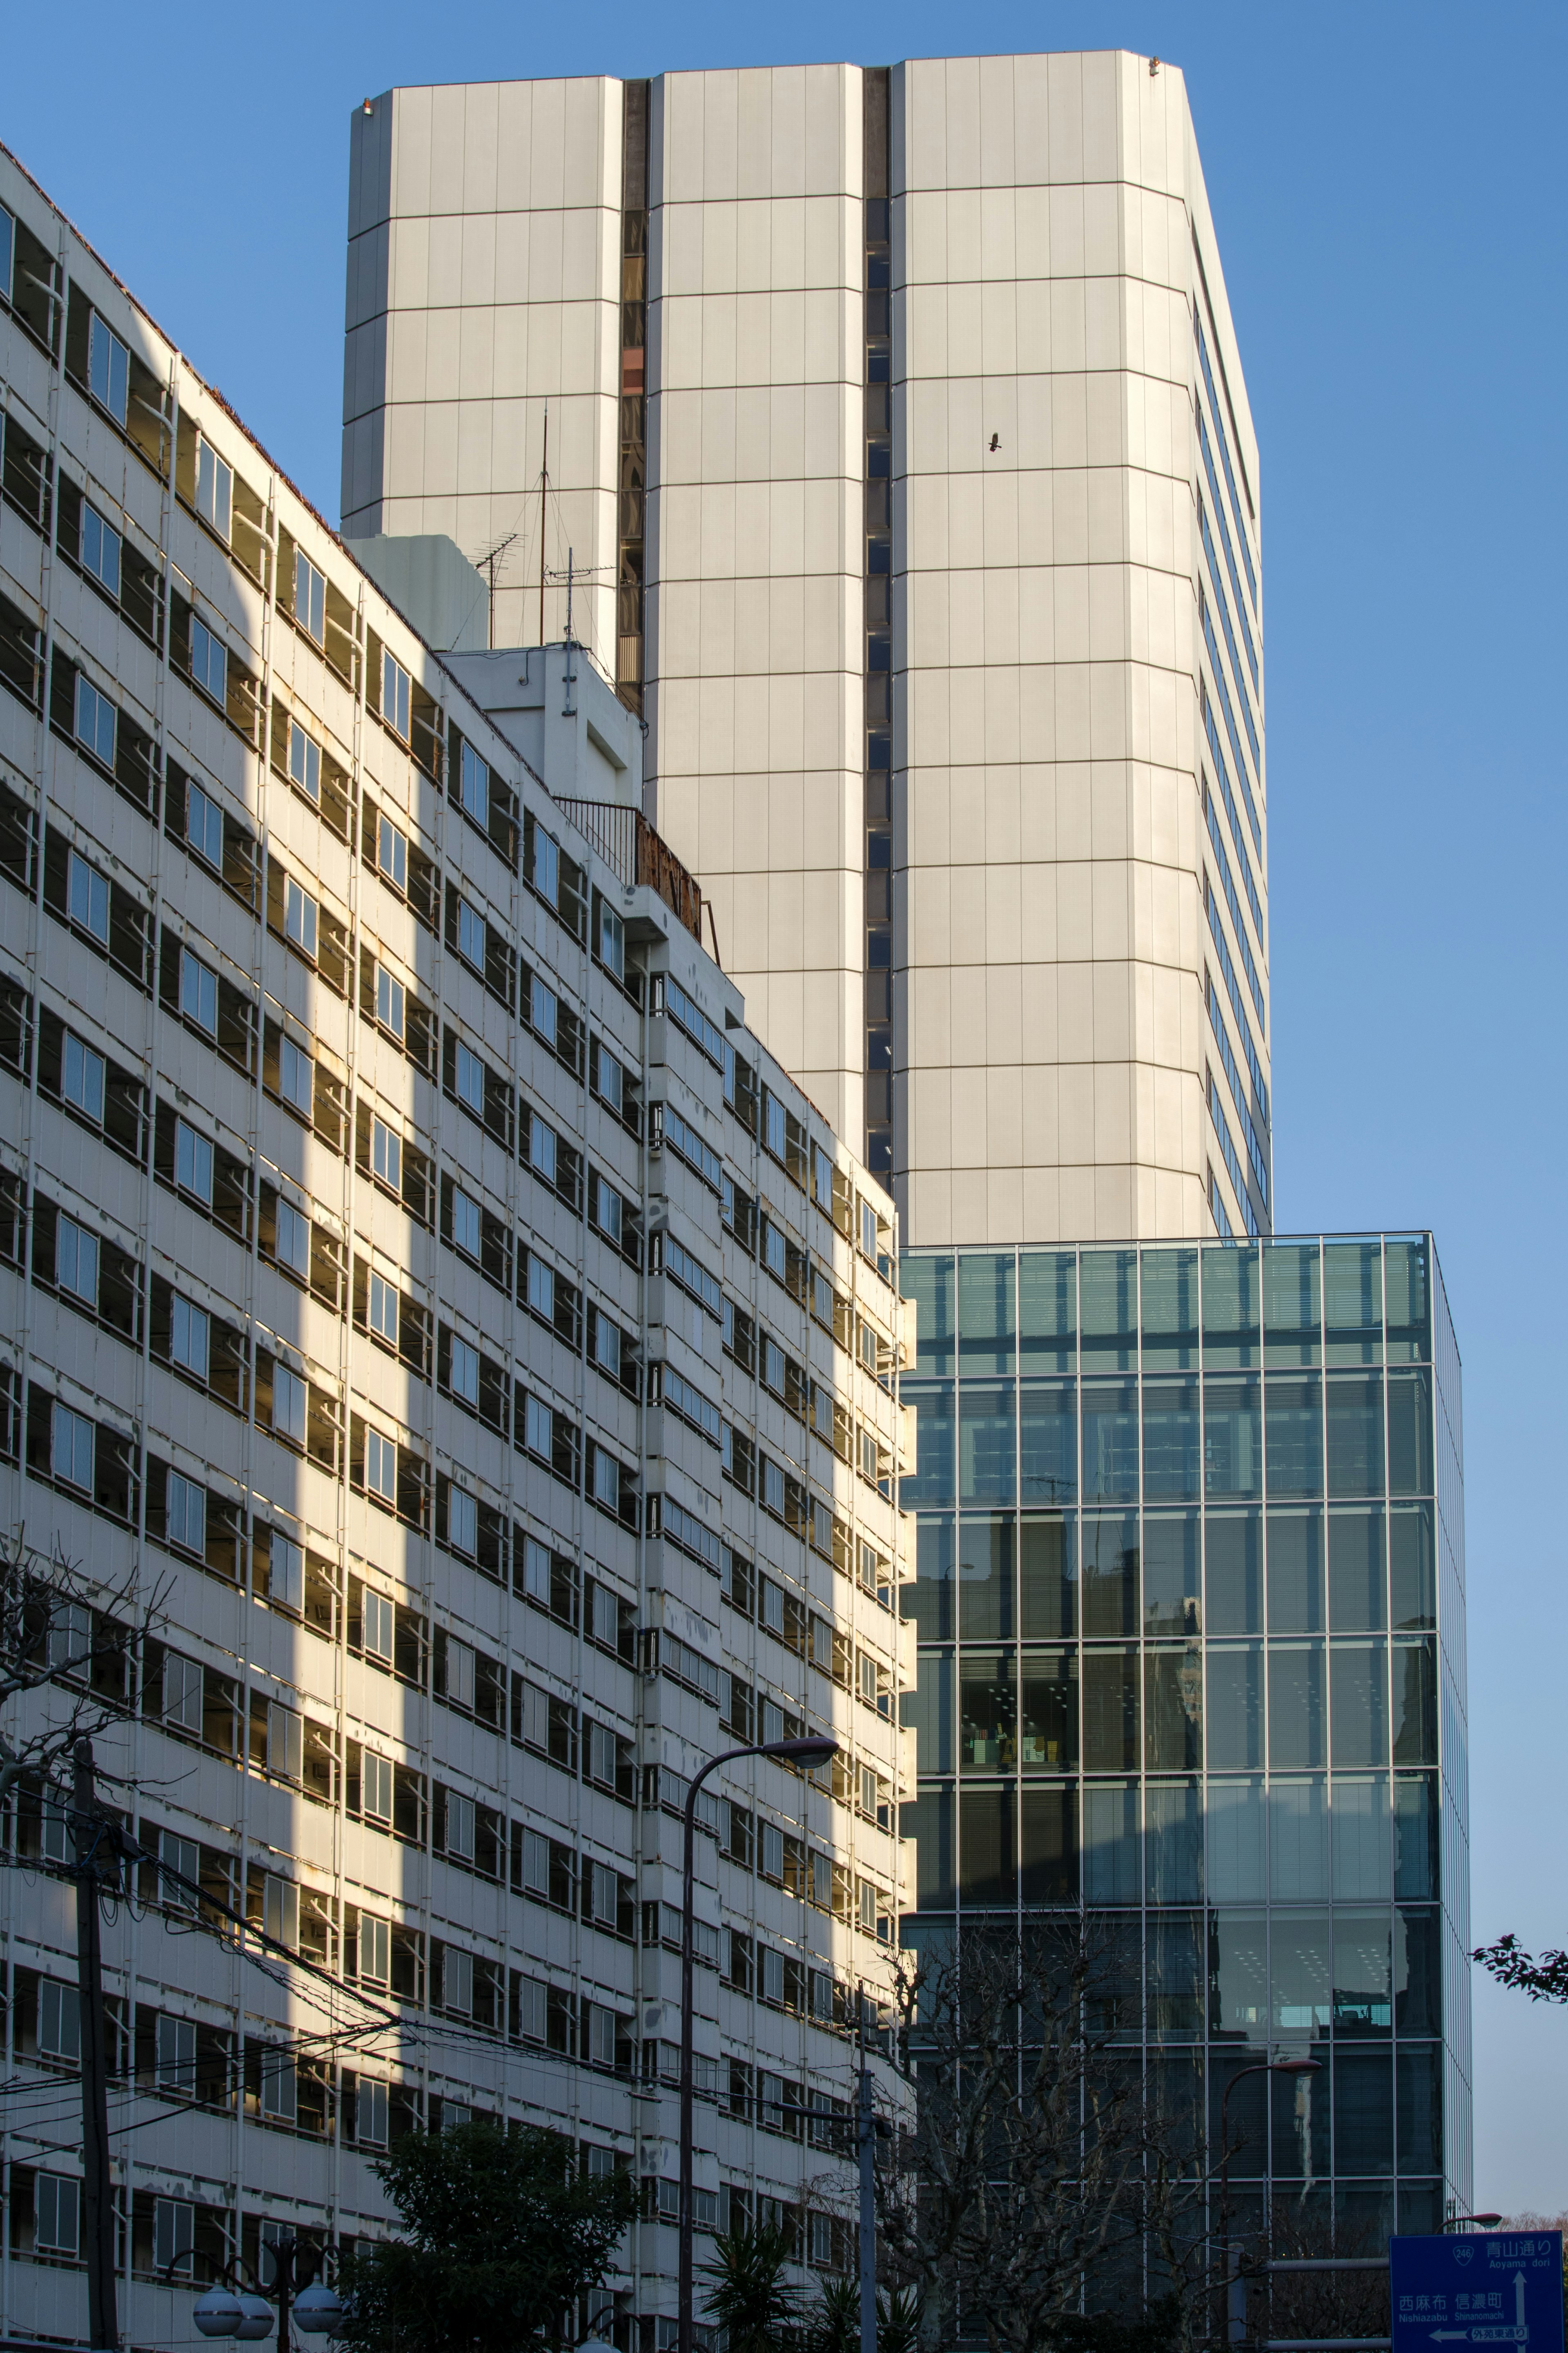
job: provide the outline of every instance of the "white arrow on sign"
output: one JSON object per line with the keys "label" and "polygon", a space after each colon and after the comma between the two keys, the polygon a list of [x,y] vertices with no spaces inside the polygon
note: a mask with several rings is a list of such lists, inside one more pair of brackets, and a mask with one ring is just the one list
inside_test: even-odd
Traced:
{"label": "white arrow on sign", "polygon": [[1521,2271],[1516,2271],[1514,2276],[1516,2291],[1516,2324],[1521,2327],[1525,2327],[1525,2277]]}

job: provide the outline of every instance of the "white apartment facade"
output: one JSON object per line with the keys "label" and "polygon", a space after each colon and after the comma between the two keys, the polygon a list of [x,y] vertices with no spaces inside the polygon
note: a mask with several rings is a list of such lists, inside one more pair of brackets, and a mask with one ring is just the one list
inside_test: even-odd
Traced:
{"label": "white apartment facade", "polygon": [[[840,2111],[854,2089],[847,1997],[885,1974],[900,1890],[900,1356],[892,1202],[746,1025],[743,998],[700,944],[700,894],[640,817],[642,731],[578,649],[439,660],[37,185],[0,150],[0,1525],[156,1604],[99,1747],[108,1794],[143,1859],[105,1935],[123,2329],[142,2345],[187,2337],[192,2295],[279,2231],[340,2246],[388,2227],[370,2165],[401,2129],[479,2115],[550,2126],[591,2169],[632,2170],[643,2199],[593,2327],[650,2353],[673,2333],[681,1806],[689,1776],[721,1746],[830,1728],[841,1756],[810,1780],[766,1762],[727,1771],[700,1825],[697,1981],[699,2227],[760,2211],[793,2217],[802,2262],[840,2267],[849,2250]],[[6,1999],[0,2334],[85,2342],[72,1915],[60,1814],[38,1790],[17,1811],[0,1903]]]}
{"label": "white apartment facade", "polygon": [[353,122],[342,509],[346,533],[448,533],[477,564],[495,554],[498,629],[530,640],[559,633],[569,550],[583,629],[647,725],[649,811],[709,895],[719,948],[768,1042],[892,1187],[918,1245],[1267,1232],[1272,1217],[1258,452],[1182,74],[1161,61],[1110,52],[408,89],[367,100]]}

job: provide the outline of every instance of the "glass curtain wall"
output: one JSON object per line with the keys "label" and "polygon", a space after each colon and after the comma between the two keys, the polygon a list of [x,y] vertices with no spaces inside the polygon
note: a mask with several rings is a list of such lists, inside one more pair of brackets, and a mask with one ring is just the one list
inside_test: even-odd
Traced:
{"label": "glass curtain wall", "polygon": [[[960,1920],[1080,1902],[1110,1916],[1108,1948],[1128,1955],[1125,2016],[1141,2021],[1148,2064],[1217,2116],[1226,2077],[1268,2052],[1311,2054],[1323,2072],[1307,2080],[1249,2078],[1230,2106],[1247,2140],[1232,2165],[1241,2201],[1290,2199],[1344,2236],[1437,2228],[1447,2200],[1468,2198],[1468,2050],[1464,1890],[1446,1900],[1439,1855],[1461,1856],[1467,1841],[1458,1368],[1429,1236],[907,1255],[901,1285],[918,1307],[918,1359],[902,1389],[917,1422],[915,1465],[900,1498],[917,1515],[918,1577],[903,1599],[920,1630],[919,1685],[904,1704],[918,1739],[919,1793],[903,1825],[918,1841],[918,1907],[905,1941]],[[1434,1290],[1439,1335],[1443,1398],[1434,1388]]]}

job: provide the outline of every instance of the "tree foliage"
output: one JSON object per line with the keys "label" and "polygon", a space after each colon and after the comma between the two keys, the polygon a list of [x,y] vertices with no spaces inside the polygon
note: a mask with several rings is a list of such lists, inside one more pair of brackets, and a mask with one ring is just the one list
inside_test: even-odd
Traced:
{"label": "tree foliage", "polygon": [[601,2283],[618,2239],[636,2213],[636,2193],[628,2177],[588,2178],[576,2170],[571,2148],[552,2133],[529,2128],[510,2132],[483,2122],[442,2132],[407,2134],[374,2168],[397,2211],[405,2236],[382,2242],[343,2262],[340,2284],[352,2306],[342,2340],[365,2353],[442,2353],[479,2342],[490,2353],[511,2353],[542,2338],[555,2342],[579,2295]]}
{"label": "tree foliage", "polygon": [[788,2233],[777,2225],[764,2222],[752,2226],[740,2225],[715,2238],[713,2261],[700,2268],[710,2284],[705,2305],[711,2322],[724,2332],[729,2353],[775,2353],[795,2342],[803,2319],[798,2295],[785,2276],[794,2253]]}
{"label": "tree foliage", "polygon": [[1547,1950],[1537,1959],[1524,1950],[1514,1935],[1508,1933],[1488,1947],[1476,1949],[1470,1956],[1507,1988],[1525,1991],[1532,2000],[1568,2002],[1568,1954],[1561,1950]]}

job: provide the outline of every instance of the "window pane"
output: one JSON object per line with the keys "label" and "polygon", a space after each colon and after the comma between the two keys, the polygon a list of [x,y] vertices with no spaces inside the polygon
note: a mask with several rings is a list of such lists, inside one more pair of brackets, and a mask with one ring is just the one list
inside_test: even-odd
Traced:
{"label": "window pane", "polygon": [[1084,1514],[1082,1525],[1082,1625],[1086,1637],[1135,1634],[1139,1631],[1139,1531],[1136,1513],[1111,1515]]}
{"label": "window pane", "polygon": [[1384,1488],[1384,1426],[1383,1383],[1380,1376],[1368,1378],[1331,1378],[1327,1386],[1327,1459],[1329,1493],[1339,1495],[1382,1494]]}
{"label": "window pane", "polygon": [[1336,2173],[1361,2175],[1392,2174],[1394,2158],[1392,2058],[1387,2052],[1351,2049],[1336,2052],[1333,2070],[1334,2154]]}
{"label": "window pane", "polygon": [[1020,1525],[1020,1630],[1025,1640],[1071,1637],[1078,1630],[1075,1522],[1070,1518],[1025,1516]]}
{"label": "window pane", "polygon": [[1333,1918],[1332,1970],[1333,2030],[1336,2036],[1387,2037],[1392,2031],[1391,1918],[1386,1905],[1367,1912],[1339,1908]]}
{"label": "window pane", "polygon": [[1271,1634],[1318,1633],[1325,1628],[1325,1608],[1322,1512],[1314,1510],[1270,1511],[1268,1516],[1268,1629]]}
{"label": "window pane", "polygon": [[1016,1262],[1013,1253],[986,1253],[965,1251],[959,1260],[959,1324],[961,1365],[965,1373],[1005,1374],[1014,1370],[1016,1324]]}
{"label": "window pane", "polygon": [[1144,1682],[1145,1767],[1152,1772],[1197,1770],[1203,1765],[1203,1661],[1201,1645],[1195,1642],[1178,1647],[1152,1647],[1146,1651]]}
{"label": "window pane", "polygon": [[901,1704],[901,1724],[916,1732],[917,1772],[921,1776],[954,1770],[954,1661],[951,1650],[920,1652],[916,1689],[903,1693]]}
{"label": "window pane", "polygon": [[1197,1361],[1198,1323],[1198,1252],[1190,1250],[1144,1250],[1142,1261],[1143,1359],[1145,1370],[1195,1367]]}
{"label": "window pane", "polygon": [[1077,1651],[1026,1650],[1021,1656],[1020,1761],[1026,1771],[1054,1771],[1076,1768],[1079,1753],[1079,1672]]}
{"label": "window pane", "polygon": [[1254,1512],[1208,1513],[1205,1524],[1205,1622],[1209,1634],[1256,1633],[1263,1630],[1263,1553],[1261,1513]]}
{"label": "window pane", "polygon": [[1206,1654],[1208,1759],[1211,1769],[1228,1770],[1258,1768],[1263,1763],[1262,1656],[1261,1645],[1223,1646],[1209,1642]]}
{"label": "window pane", "polygon": [[1136,1502],[1138,1494],[1139,1435],[1138,1393],[1135,1385],[1085,1383],[1083,1389],[1083,1449],[1082,1492],[1085,1502]]}
{"label": "window pane", "polygon": [[1436,1593],[1433,1521],[1430,1506],[1419,1508],[1397,1508],[1391,1513],[1389,1524],[1392,1624],[1396,1628],[1411,1630],[1435,1628]]}
{"label": "window pane", "polygon": [[1198,1382],[1146,1382],[1143,1390],[1144,1495],[1147,1501],[1196,1499],[1203,1493]]}
{"label": "window pane", "polygon": [[1186,1904],[1202,1900],[1203,1825],[1197,1782],[1184,1780],[1147,1784],[1145,1859],[1147,1900],[1152,1905]]}
{"label": "window pane", "polygon": [[1387,1776],[1345,1778],[1336,1774],[1331,1785],[1332,1892],[1336,1900],[1388,1900],[1392,1893],[1392,1849]]}
{"label": "window pane", "polygon": [[[1269,2040],[1267,1921],[1261,1912],[1246,1911],[1215,1914],[1210,1923],[1210,2034],[1265,2045]],[[1241,2122],[1241,2094],[1237,2094],[1229,2106],[1233,2125]],[[1232,2163],[1245,2164],[1244,2151]]]}
{"label": "window pane", "polygon": [[1380,1241],[1326,1244],[1324,1251],[1324,1303],[1329,1363],[1377,1363],[1382,1353],[1383,1287],[1383,1254]]}
{"label": "window pane", "polygon": [[1024,1252],[1020,1257],[1018,1298],[1021,1368],[1026,1372],[1073,1371],[1076,1358],[1077,1305],[1077,1261],[1074,1252]]}
{"label": "window pane", "polygon": [[1268,1739],[1270,1766],[1276,1769],[1319,1767],[1326,1762],[1326,1739],[1323,1647],[1322,1643],[1271,1643],[1268,1657]]}
{"label": "window pane", "polygon": [[1086,1783],[1082,1789],[1083,1896],[1086,1902],[1110,1905],[1131,1905],[1139,1903],[1142,1885],[1137,1782]]}
{"label": "window pane", "polygon": [[1205,1365],[1216,1367],[1243,1367],[1256,1366],[1259,1360],[1260,1322],[1258,1253],[1255,1247],[1208,1247],[1202,1251],[1202,1281]]}
{"label": "window pane", "polygon": [[1382,1631],[1386,1623],[1386,1580],[1384,1541],[1384,1523],[1381,1509],[1367,1511],[1334,1511],[1329,1520],[1330,1624],[1334,1632]]}
{"label": "window pane", "polygon": [[951,1520],[922,1517],[916,1526],[916,1578],[902,1587],[902,1615],[915,1622],[920,1641],[951,1640],[954,1632],[953,1589],[954,1532]]}
{"label": "window pane", "polygon": [[1071,1504],[1077,1493],[1077,1437],[1075,1396],[1072,1384],[1024,1382],[1019,1392],[1021,1499],[1026,1504]]}
{"label": "window pane", "polygon": [[1015,1632],[1015,1522],[1010,1517],[964,1518],[959,1525],[959,1584],[960,1633],[966,1640],[1010,1639]]}
{"label": "window pane", "polygon": [[1016,1436],[1015,1392],[1012,1384],[963,1383],[960,1390],[960,1503],[1010,1504],[1016,1500]]}
{"label": "window pane", "polygon": [[1015,1651],[976,1651],[965,1647],[962,1653],[960,1674],[960,1760],[963,1770],[994,1773],[1016,1767],[1016,1663]]}
{"label": "window pane", "polygon": [[1270,1894],[1279,1902],[1326,1901],[1330,1894],[1330,1847],[1327,1784],[1321,1778],[1310,1780],[1274,1779],[1268,1794]]}
{"label": "window pane", "polygon": [[1381,1641],[1335,1641],[1331,1653],[1331,1741],[1335,1767],[1386,1767],[1388,1760],[1387,1647]]}
{"label": "window pane", "polygon": [[1394,1376],[1388,1383],[1388,1461],[1390,1491],[1397,1494],[1430,1494],[1433,1491],[1433,1451],[1430,1375],[1421,1372]]}
{"label": "window pane", "polygon": [[1012,1785],[994,1788],[964,1789],[960,1797],[960,1881],[963,1902],[967,1905],[1014,1905],[1017,1895],[1016,1792]]}
{"label": "window pane", "polygon": [[1079,1893],[1076,1824],[1076,1791],[1070,1788],[1026,1788],[1021,1796],[1022,1895],[1025,1905],[1075,1903]]}
{"label": "window pane", "polygon": [[1080,1268],[1081,1363],[1084,1372],[1137,1369],[1138,1257],[1135,1250],[1083,1252]]}
{"label": "window pane", "polygon": [[952,1909],[955,1894],[953,1793],[950,1787],[921,1791],[915,1802],[903,1804],[900,1813],[900,1834],[917,1841],[917,1901],[920,1908]]}
{"label": "window pane", "polygon": [[1321,1381],[1315,1379],[1300,1381],[1277,1378],[1268,1382],[1266,1406],[1267,1472],[1269,1496],[1316,1496],[1323,1492]]}
{"label": "window pane", "polygon": [[1320,1361],[1321,1290],[1318,1244],[1267,1244],[1261,1252],[1267,1362],[1270,1366],[1315,1364]]}
{"label": "window pane", "polygon": [[[1262,1780],[1217,1781],[1211,1778],[1207,1784],[1206,1822],[1206,1861],[1209,1900],[1217,1903],[1261,1901],[1266,1894],[1264,1794]],[[1212,1672],[1209,1704],[1213,1704]]]}
{"label": "window pane", "polygon": [[1082,1736],[1084,1768],[1088,1771],[1136,1771],[1140,1762],[1139,1719],[1139,1655],[1136,1646],[1085,1650],[1082,1662],[1083,1718]]}
{"label": "window pane", "polygon": [[1313,2036],[1326,2031],[1329,2023],[1331,1976],[1329,1916],[1321,1911],[1285,1913],[1275,1911],[1271,1926],[1270,1971],[1273,2024],[1279,2032]]}

